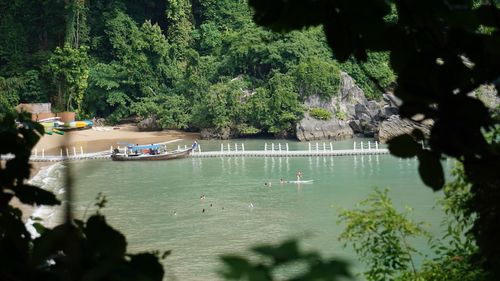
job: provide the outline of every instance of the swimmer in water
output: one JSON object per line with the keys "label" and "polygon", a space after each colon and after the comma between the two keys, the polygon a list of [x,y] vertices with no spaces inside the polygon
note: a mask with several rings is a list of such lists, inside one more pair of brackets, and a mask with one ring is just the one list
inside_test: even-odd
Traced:
{"label": "swimmer in water", "polygon": [[174,216],[178,214],[176,213],[175,209],[173,213],[174,215]]}
{"label": "swimmer in water", "polygon": [[205,209],[202,209],[202,213],[205,213]]}
{"label": "swimmer in water", "polygon": [[253,203],[250,203],[248,207],[251,208],[255,207],[254,206]]}
{"label": "swimmer in water", "polygon": [[212,203],[210,203],[210,207],[212,207]]}

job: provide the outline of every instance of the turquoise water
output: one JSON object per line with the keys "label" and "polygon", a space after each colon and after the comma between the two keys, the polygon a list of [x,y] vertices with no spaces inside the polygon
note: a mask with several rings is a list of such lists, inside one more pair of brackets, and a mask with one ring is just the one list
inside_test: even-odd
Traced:
{"label": "turquoise water", "polygon": [[[75,210],[80,217],[93,202],[98,192],[103,192],[109,201],[104,213],[111,224],[127,236],[129,252],[156,250],[173,250],[172,254],[164,261],[168,280],[219,280],[216,270],[222,268],[217,256],[228,253],[247,255],[247,249],[257,244],[278,242],[286,238],[295,237],[301,238],[301,246],[305,249],[319,251],[324,257],[339,256],[350,260],[356,269],[361,269],[350,248],[343,248],[337,237],[343,227],[337,223],[339,212],[344,208],[351,208],[376,187],[390,187],[390,195],[399,209],[409,205],[414,208],[413,217],[430,223],[429,230],[440,237],[441,211],[433,208],[438,195],[422,184],[417,171],[418,163],[415,159],[403,160],[387,155],[382,156],[275,158],[191,158],[173,161],[157,162],[124,162],[120,163],[108,161],[77,162],[72,165],[77,173]],[[303,180],[314,179],[313,184],[279,184],[279,178],[293,180],[297,169],[304,173]],[[246,150],[262,148],[265,140],[250,140],[245,142]],[[201,142],[202,149],[220,149],[220,142]],[[334,143],[335,148],[352,148],[352,140]],[[307,143],[290,143],[290,149],[307,149]],[[414,241],[424,253],[431,253],[422,241]],[[447,170],[452,166],[452,161],[444,161]],[[265,186],[263,182],[272,182],[271,186]],[[203,193],[206,199],[199,200]]]}

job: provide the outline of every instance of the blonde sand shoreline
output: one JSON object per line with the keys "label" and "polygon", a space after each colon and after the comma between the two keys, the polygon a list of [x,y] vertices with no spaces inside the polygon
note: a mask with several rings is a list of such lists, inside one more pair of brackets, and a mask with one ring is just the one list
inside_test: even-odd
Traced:
{"label": "blonde sand shoreline", "polygon": [[71,149],[75,147],[78,151],[83,150],[84,153],[89,153],[109,150],[111,146],[117,147],[118,142],[124,142],[140,144],[146,144],[157,143],[176,139],[193,140],[199,138],[199,133],[192,133],[175,130],[171,130],[147,132],[139,132],[135,125],[127,124],[114,127],[103,127],[95,130],[91,129],[85,130],[70,131],[63,135],[44,135],[34,148],[40,156],[42,152],[46,155],[60,155],[61,151],[65,146]]}

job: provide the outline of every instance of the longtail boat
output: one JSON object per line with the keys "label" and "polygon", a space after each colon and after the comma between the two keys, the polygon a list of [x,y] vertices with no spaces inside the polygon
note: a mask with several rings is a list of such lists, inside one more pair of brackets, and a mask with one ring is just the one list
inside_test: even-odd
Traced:
{"label": "longtail boat", "polygon": [[110,157],[114,161],[151,161],[170,160],[184,158],[188,156],[191,152],[192,148],[170,151],[166,150],[165,146],[159,145],[144,145],[140,146],[136,145],[127,147],[124,152],[120,152],[119,150],[115,149]]}

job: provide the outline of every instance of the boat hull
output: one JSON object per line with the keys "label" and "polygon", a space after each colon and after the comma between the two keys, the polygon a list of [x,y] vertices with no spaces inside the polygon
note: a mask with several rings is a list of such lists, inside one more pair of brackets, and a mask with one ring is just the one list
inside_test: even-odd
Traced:
{"label": "boat hull", "polygon": [[162,154],[154,155],[147,155],[129,156],[118,154],[112,154],[110,158],[114,161],[159,161],[170,160],[179,159],[187,157],[191,153],[192,149],[186,149],[188,150],[170,152]]}

